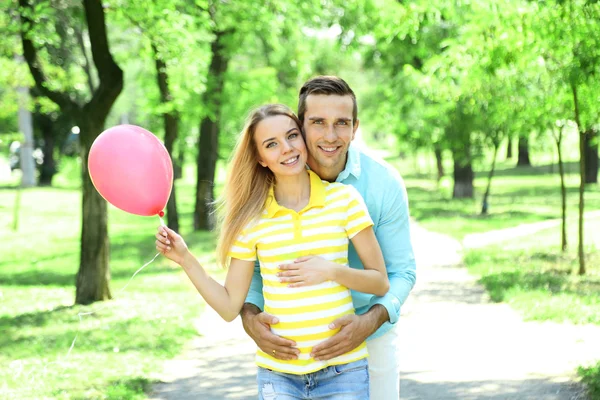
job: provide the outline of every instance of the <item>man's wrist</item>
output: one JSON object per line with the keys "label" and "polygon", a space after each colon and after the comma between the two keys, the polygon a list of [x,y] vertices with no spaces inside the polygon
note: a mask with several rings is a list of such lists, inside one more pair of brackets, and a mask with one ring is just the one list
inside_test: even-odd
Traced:
{"label": "man's wrist", "polygon": [[240,312],[240,317],[241,315],[242,319],[246,317],[251,317],[260,314],[261,312],[260,308],[254,304],[246,302],[247,303],[244,303]]}
{"label": "man's wrist", "polygon": [[384,323],[389,322],[389,315],[387,309],[383,305],[379,304],[375,304],[364,314],[361,316],[367,320],[369,328],[370,326],[371,331],[369,336],[376,332]]}

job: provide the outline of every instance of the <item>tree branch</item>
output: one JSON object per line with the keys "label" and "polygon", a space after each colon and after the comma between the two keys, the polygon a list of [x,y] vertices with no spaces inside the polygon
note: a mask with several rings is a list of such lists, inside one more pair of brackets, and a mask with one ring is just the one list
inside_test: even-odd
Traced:
{"label": "tree branch", "polygon": [[94,63],[98,72],[99,84],[90,102],[85,106],[86,110],[106,116],[109,112],[112,106],[122,89],[123,85],[123,72],[114,60],[110,52],[109,47],[106,29],[104,12],[101,0],[83,0],[86,18]]}
{"label": "tree branch", "polygon": [[75,26],[74,29],[76,38],[83,55],[84,59],[83,69],[86,74],[88,86],[91,94],[92,96],[94,92],[94,88],[92,76],[92,72],[90,66],[91,64],[86,50],[84,41],[83,37],[83,33],[79,26]]}
{"label": "tree branch", "polygon": [[[77,105],[64,93],[51,90],[47,86],[48,79],[46,78],[37,55],[37,51],[32,41],[28,38],[28,34],[34,24],[32,20],[23,14],[22,10],[25,9],[33,10],[27,0],[19,0],[19,13],[22,25],[20,32],[23,48],[23,54],[35,82],[37,88],[42,95],[48,98],[58,105],[63,110],[67,110],[73,108],[77,108]],[[27,31],[24,29],[27,25]]]}

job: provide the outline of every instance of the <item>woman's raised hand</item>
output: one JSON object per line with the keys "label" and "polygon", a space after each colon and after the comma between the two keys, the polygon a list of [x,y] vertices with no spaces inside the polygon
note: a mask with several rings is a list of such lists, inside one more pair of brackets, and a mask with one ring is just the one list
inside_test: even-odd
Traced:
{"label": "woman's raised hand", "polygon": [[156,249],[171,260],[181,265],[185,257],[188,252],[188,248],[183,238],[179,234],[167,227],[160,225],[156,234]]}

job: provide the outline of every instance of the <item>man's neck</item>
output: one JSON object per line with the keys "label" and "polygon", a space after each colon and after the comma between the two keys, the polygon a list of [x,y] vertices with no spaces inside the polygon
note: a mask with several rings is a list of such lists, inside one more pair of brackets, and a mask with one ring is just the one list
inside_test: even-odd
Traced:
{"label": "man's neck", "polygon": [[335,182],[341,172],[345,169],[348,159],[347,153],[345,158],[344,163],[338,166],[329,167],[325,167],[310,159],[308,163],[311,170],[317,174],[321,179],[330,182]]}

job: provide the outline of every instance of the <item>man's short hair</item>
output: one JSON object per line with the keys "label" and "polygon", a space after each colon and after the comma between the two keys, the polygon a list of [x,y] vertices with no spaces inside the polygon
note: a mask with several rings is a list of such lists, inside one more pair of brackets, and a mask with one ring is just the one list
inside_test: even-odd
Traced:
{"label": "man's short hair", "polygon": [[350,96],[353,101],[353,123],[356,123],[357,119],[357,103],[355,94],[348,84],[342,79],[336,76],[318,76],[307,80],[299,91],[298,112],[298,117],[303,124],[306,108],[306,99],[310,94],[321,95],[327,95]]}

